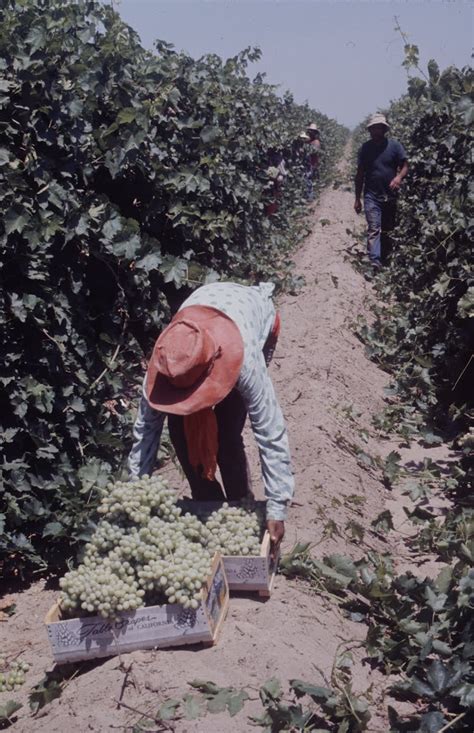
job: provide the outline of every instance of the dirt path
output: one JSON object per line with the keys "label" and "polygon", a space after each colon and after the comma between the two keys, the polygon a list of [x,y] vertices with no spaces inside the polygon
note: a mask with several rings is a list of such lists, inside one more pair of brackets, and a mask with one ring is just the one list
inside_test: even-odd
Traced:
{"label": "dirt path", "polygon": [[[354,444],[370,455],[386,455],[393,446],[376,438],[370,418],[382,408],[387,375],[366,359],[363,346],[353,333],[349,324],[360,314],[368,315],[373,297],[371,287],[344,259],[345,249],[351,242],[345,230],[363,226],[352,209],[353,193],[343,186],[325,191],[313,212],[314,230],[295,257],[297,273],[304,274],[306,285],[299,295],[281,298],[282,335],[270,368],[288,425],[296,479],[297,491],[287,526],[284,549],[289,550],[297,540],[313,542],[315,556],[336,552],[358,558],[369,548],[386,551],[390,548],[371,532],[370,523],[385,508],[387,496],[380,474],[357,459]],[[329,674],[340,643],[365,638],[366,627],[345,619],[337,609],[299,584],[278,576],[273,597],[268,603],[249,597],[232,598],[229,614],[218,644],[214,648],[132,653],[123,657],[127,664],[133,661],[132,676],[123,696],[128,705],[152,713],[166,697],[179,697],[188,690],[186,682],[195,678],[210,679],[221,685],[257,687],[273,675],[285,683],[294,676],[316,684],[324,684],[322,673]],[[45,717],[29,718],[26,703],[13,730],[41,733],[124,730],[141,717],[130,710],[118,709],[114,701],[120,694],[123,678],[117,657],[82,666],[61,694],[46,710]],[[5,652],[26,650],[23,657],[34,665],[27,679],[36,682],[51,665],[48,645],[42,621],[56,594],[39,583],[17,597],[18,611],[2,629],[8,634]],[[179,733],[241,733],[258,730],[247,722],[247,715],[262,710],[252,701],[234,718],[219,713],[197,721],[179,721],[174,729]],[[357,661],[353,673],[355,690],[363,691],[374,681],[371,732],[380,733],[387,730],[378,691],[382,681]],[[246,436],[257,498],[262,497],[257,454],[250,433]]]}

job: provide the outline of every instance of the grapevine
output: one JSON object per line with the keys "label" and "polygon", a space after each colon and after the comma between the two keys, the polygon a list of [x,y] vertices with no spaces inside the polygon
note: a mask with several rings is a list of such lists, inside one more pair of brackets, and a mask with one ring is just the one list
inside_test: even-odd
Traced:
{"label": "grapevine", "polygon": [[[291,272],[290,251],[307,231],[304,219],[305,154],[297,135],[311,121],[318,123],[324,142],[320,181],[326,186],[348,130],[315,109],[296,103],[289,92],[282,97],[260,76],[251,81],[247,68],[261,56],[257,49],[245,49],[229,63],[213,54],[195,60],[160,41],[153,53],[141,47],[138,35],[122,21],[109,2],[10,0],[0,3],[0,111],[3,129],[0,153],[0,269],[4,296],[0,304],[0,333],[5,349],[2,360],[2,425],[7,432],[0,444],[0,515],[5,515],[5,526],[0,534],[0,570],[16,576],[27,565],[63,564],[83,541],[85,526],[111,471],[118,474],[125,460],[132,426],[131,397],[142,376],[142,363],[177,304],[199,284],[223,278],[250,283],[274,280],[280,289],[295,289],[302,281]],[[288,173],[273,216],[266,214],[274,193],[267,174],[269,149],[278,149],[284,155]]]}

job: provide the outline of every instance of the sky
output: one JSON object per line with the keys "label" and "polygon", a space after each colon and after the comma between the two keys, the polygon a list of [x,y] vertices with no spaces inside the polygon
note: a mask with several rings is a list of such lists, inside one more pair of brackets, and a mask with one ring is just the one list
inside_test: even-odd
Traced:
{"label": "sky", "polygon": [[434,57],[442,70],[451,64],[460,67],[472,64],[474,3],[469,0],[107,0],[112,3],[123,19],[138,32],[144,47],[152,50],[155,39],[165,40],[194,58],[213,52],[226,59],[251,45],[262,49],[262,59],[249,67],[249,76],[263,71],[269,83],[278,84],[278,93],[292,92],[297,103],[307,102],[314,108],[352,129],[369,114],[383,108],[406,91],[407,72],[402,66],[404,41],[395,27],[395,16],[409,42],[418,46],[420,53],[420,65],[424,70],[429,59]]}

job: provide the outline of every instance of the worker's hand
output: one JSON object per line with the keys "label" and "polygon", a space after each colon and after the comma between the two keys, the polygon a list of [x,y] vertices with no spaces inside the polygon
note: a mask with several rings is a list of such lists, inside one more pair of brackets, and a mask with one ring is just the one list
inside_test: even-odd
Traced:
{"label": "worker's hand", "polygon": [[272,562],[276,559],[280,545],[285,533],[285,528],[284,521],[280,520],[273,520],[269,519],[267,522],[267,529],[269,533],[271,542],[270,551],[270,555]]}
{"label": "worker's hand", "polygon": [[399,189],[401,185],[402,181],[401,177],[397,175],[392,180],[389,185],[389,188],[394,191]]}
{"label": "worker's hand", "polygon": [[356,198],[354,205],[354,209],[357,214],[358,214],[361,212],[362,208],[361,200],[358,198]]}

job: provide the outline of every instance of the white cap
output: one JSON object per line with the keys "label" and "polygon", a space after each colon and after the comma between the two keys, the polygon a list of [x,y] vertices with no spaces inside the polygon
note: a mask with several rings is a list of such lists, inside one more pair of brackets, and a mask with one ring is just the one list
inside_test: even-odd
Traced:
{"label": "white cap", "polygon": [[391,129],[384,115],[380,113],[376,113],[371,116],[367,125],[367,129],[368,129],[372,126],[381,124],[384,125],[387,129]]}

